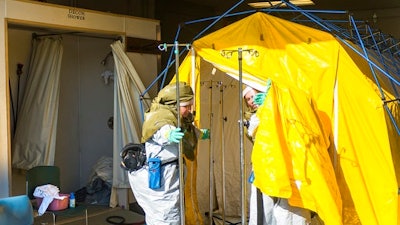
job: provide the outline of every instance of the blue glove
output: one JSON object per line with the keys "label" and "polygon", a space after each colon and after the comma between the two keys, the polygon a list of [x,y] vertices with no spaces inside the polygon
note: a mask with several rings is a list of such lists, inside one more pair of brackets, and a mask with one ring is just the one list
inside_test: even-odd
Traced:
{"label": "blue glove", "polygon": [[254,172],[252,170],[251,173],[248,179],[249,184],[250,183],[253,183],[255,178]]}
{"label": "blue glove", "polygon": [[208,129],[200,129],[202,133],[201,139],[203,140],[206,139],[210,139],[210,130]]}
{"label": "blue glove", "polygon": [[179,143],[182,138],[183,138],[184,134],[185,133],[181,132],[181,128],[176,128],[172,130],[171,130],[168,136],[168,139],[170,142]]}

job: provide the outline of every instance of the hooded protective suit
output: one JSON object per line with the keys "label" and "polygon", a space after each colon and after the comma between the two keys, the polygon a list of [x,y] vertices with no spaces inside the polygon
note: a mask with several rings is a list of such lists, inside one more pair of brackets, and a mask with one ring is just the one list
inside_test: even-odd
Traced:
{"label": "hooded protective suit", "polygon": [[[178,163],[179,151],[179,144],[169,141],[169,134],[177,127],[178,111],[176,105],[176,82],[168,85],[160,91],[158,95],[153,101],[149,111],[145,115],[145,119],[142,131],[142,142],[145,142],[145,146],[147,159],[152,158],[157,158],[161,160],[161,167],[160,171],[161,177],[160,187],[153,189],[149,187],[149,166],[145,165],[142,169],[135,171],[129,173],[129,179],[132,190],[137,201],[146,213],[146,225],[176,225],[180,224],[179,175]],[[181,82],[179,85],[180,101],[181,105],[192,104],[193,94],[191,87]],[[196,136],[193,129],[187,129],[192,127],[190,118],[182,118],[182,127],[185,134],[182,141],[192,143],[194,142],[190,139]],[[185,145],[184,152],[195,151],[189,147],[194,145]],[[197,144],[197,137],[195,141]]]}

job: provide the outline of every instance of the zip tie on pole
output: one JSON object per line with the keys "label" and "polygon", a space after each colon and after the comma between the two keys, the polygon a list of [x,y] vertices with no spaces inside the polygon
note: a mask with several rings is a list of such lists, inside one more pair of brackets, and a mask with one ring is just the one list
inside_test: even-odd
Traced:
{"label": "zip tie on pole", "polygon": [[167,46],[165,42],[164,44],[162,44],[158,45],[158,49],[161,51],[165,51],[166,53],[167,49]]}

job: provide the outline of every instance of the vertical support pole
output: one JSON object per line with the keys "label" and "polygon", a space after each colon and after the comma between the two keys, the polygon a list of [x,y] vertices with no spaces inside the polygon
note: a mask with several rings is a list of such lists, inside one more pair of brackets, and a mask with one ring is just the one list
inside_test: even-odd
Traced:
{"label": "vertical support pole", "polygon": [[246,207],[247,209],[246,193],[245,172],[245,168],[244,147],[244,141],[243,120],[243,108],[242,87],[242,83],[243,85],[242,78],[242,48],[238,48],[238,52],[239,74],[239,91],[238,95],[239,101],[239,114],[240,118],[239,122],[240,148],[240,160],[241,188],[241,200],[242,210],[241,214],[242,218],[242,225],[246,225],[247,223],[247,212]]}
{"label": "vertical support pole", "polygon": [[221,168],[222,174],[222,221],[224,225],[226,220],[225,216],[226,198],[226,191],[225,193],[226,188],[226,184],[225,167],[225,150],[224,145],[225,147],[224,140],[224,126],[225,120],[223,108],[224,104],[224,99],[223,92],[224,86],[223,88],[223,84],[220,80],[219,84],[220,90],[220,103],[221,123],[221,164],[222,170]]}
{"label": "vertical support pole", "polygon": [[[184,168],[183,159],[182,141],[179,144],[179,155],[178,159],[179,167],[179,185],[180,205],[181,225],[185,225],[185,215],[184,194],[184,181],[183,166]],[[179,45],[177,41],[174,44],[175,61],[176,73],[176,95],[178,116],[177,121],[177,127],[181,127],[180,103],[180,99],[179,80]]]}
{"label": "vertical support pole", "polygon": [[[214,158],[214,154],[210,138],[209,145],[209,166],[210,170],[209,171],[209,224],[212,225],[213,223],[213,218],[214,198],[214,162],[213,164]],[[212,106],[213,94],[212,95],[213,83],[212,78],[211,76],[209,90],[210,88],[209,97],[209,126],[211,130],[213,115],[213,110]]]}

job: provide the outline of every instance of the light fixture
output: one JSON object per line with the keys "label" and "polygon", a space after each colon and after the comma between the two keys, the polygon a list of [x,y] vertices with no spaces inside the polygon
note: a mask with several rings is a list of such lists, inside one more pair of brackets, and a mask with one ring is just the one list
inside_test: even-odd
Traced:
{"label": "light fixture", "polygon": [[377,22],[377,18],[378,19],[377,15],[374,11],[374,13],[372,17],[374,24],[378,23]]}
{"label": "light fixture", "polygon": [[[279,1],[268,1],[258,2],[248,3],[248,5],[254,8],[269,8],[277,6],[282,7],[287,7],[286,3],[278,0]],[[311,0],[293,0],[289,1],[291,4],[299,6],[311,5],[315,5],[315,3]]]}

